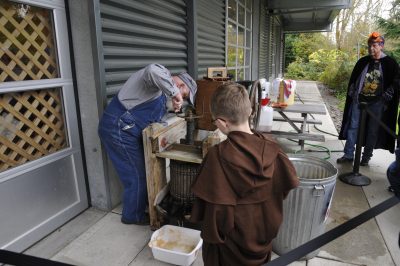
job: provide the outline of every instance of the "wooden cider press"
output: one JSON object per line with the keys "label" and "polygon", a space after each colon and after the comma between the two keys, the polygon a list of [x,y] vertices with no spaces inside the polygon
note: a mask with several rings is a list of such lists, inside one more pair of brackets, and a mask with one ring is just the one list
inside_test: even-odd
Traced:
{"label": "wooden cider press", "polygon": [[[197,91],[195,104],[194,108],[188,107],[183,115],[178,115],[178,117],[184,118],[187,124],[186,138],[180,140],[180,144],[183,145],[201,149],[204,147],[204,140],[197,141],[196,139],[202,139],[200,135],[207,135],[207,132],[213,132],[218,128],[213,123],[210,108],[211,97],[215,90],[221,85],[229,81],[230,79],[227,75],[227,69],[224,67],[214,67],[209,69],[208,67],[207,76],[202,79],[196,81],[198,87]],[[202,153],[205,155],[206,151]]]}
{"label": "wooden cider press", "polygon": [[[186,123],[186,134],[184,139],[180,139],[178,143],[172,144],[167,150],[170,160],[170,172],[169,193],[157,206],[158,212],[171,219],[177,220],[179,225],[183,225],[188,222],[186,218],[190,213],[192,204],[195,198],[190,189],[192,183],[196,177],[200,169],[200,165],[202,160],[206,155],[210,147],[222,141],[225,137],[217,129],[213,123],[210,108],[211,97],[218,87],[230,81],[225,67],[215,67],[213,68],[208,68],[207,76],[200,80],[196,80],[198,87],[194,109],[191,105],[185,110],[184,114],[177,114],[178,117],[185,119]],[[261,98],[261,91],[259,82],[243,81],[239,82],[248,88],[253,110],[250,120],[250,125],[256,125],[258,120],[259,106],[259,102]],[[182,152],[186,155],[182,157],[175,156],[178,152]],[[190,160],[195,157],[200,160]]]}
{"label": "wooden cider press", "polygon": [[[181,226],[187,222],[186,216],[190,214],[192,204],[195,198],[190,189],[192,183],[197,176],[200,169],[201,161],[206,155],[210,147],[221,142],[223,136],[216,131],[217,127],[213,124],[210,109],[210,102],[213,92],[221,85],[228,81],[227,72],[226,68],[208,68],[207,77],[197,81],[198,89],[194,108],[190,106],[186,108],[184,114],[177,114],[178,117],[183,118],[186,122],[186,134],[184,139],[180,139],[179,143],[175,143],[168,147],[166,152],[170,154],[170,180],[168,186],[169,193],[164,198],[157,206],[158,212],[162,214],[170,219],[178,221]],[[185,154],[184,157],[177,156],[177,154]],[[199,160],[193,160],[193,158],[199,158]]]}
{"label": "wooden cider press", "polygon": [[[217,128],[212,122],[210,107],[211,98],[214,92],[219,86],[229,82],[231,78],[227,76],[227,68],[223,67],[215,67],[211,68],[208,68],[207,77],[197,81],[198,88],[195,105],[196,114],[201,117],[198,121],[196,129],[213,131],[217,129]],[[251,101],[252,111],[249,121],[251,129],[255,129],[259,123],[261,106],[261,96],[262,92],[260,80],[251,81],[247,80],[242,81],[235,81],[238,83],[246,87],[248,91],[250,100]]]}

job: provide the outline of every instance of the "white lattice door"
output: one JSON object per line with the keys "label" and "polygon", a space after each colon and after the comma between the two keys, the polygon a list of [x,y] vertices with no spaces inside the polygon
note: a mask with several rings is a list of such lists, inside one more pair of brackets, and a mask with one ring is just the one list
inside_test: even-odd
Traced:
{"label": "white lattice door", "polygon": [[46,0],[20,1],[0,0],[0,172],[0,249],[22,251],[82,211],[88,206],[80,143],[75,99],[72,79],[66,13],[63,0]]}

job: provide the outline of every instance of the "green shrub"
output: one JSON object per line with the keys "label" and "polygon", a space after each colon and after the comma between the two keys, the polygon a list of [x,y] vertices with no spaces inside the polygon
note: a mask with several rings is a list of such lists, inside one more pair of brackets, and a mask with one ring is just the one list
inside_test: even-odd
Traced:
{"label": "green shrub", "polygon": [[345,104],[347,93],[348,92],[339,91],[341,92],[335,92],[335,96],[339,101],[338,108],[342,111],[344,111]]}
{"label": "green shrub", "polygon": [[338,62],[333,62],[325,68],[324,72],[320,75],[320,81],[335,91],[335,93],[339,94],[347,91],[347,87],[354,64],[353,62],[343,61],[336,61]]}
{"label": "green shrub", "polygon": [[334,49],[328,50],[321,49],[309,55],[308,62],[304,62],[304,60],[297,58],[294,62],[290,63],[285,74],[285,78],[301,80],[309,80],[320,81],[334,91],[335,95],[340,100],[339,108],[343,111],[347,92],[347,88],[351,73],[354,67],[356,60],[354,56],[352,57],[342,51]]}
{"label": "green shrub", "polygon": [[307,62],[299,58],[295,61],[289,64],[285,77],[295,79],[322,81],[331,88],[335,89],[342,90],[347,86],[348,78],[352,70],[353,64],[347,53],[335,49],[329,50],[321,49],[309,55]]}
{"label": "green shrub", "polygon": [[318,80],[319,74],[320,76],[320,71],[316,65],[312,63],[308,62],[306,63],[299,59],[289,64],[287,68],[287,72],[285,74],[285,78],[295,79],[300,80]]}
{"label": "green shrub", "polygon": [[287,72],[285,74],[285,78],[303,80],[307,78],[305,78],[307,75],[305,66],[307,65],[300,59],[298,59],[293,62],[289,64],[287,68]]}
{"label": "green shrub", "polygon": [[334,90],[336,95],[339,97],[342,95],[347,93],[347,88],[350,77],[355,64],[356,58],[351,58],[348,54],[338,50],[330,50],[326,55],[325,59],[327,63],[324,70],[321,74],[319,80],[330,88]]}

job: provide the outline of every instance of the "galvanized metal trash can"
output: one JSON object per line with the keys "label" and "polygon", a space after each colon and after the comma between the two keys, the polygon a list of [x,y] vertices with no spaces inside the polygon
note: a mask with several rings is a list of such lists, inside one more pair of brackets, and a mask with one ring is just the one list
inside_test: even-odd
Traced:
{"label": "galvanized metal trash can", "polygon": [[[289,158],[293,164],[299,177],[300,182],[299,187],[291,191],[285,200],[283,206],[283,222],[277,236],[273,241],[273,250],[277,255],[282,255],[297,247],[322,234],[325,230],[325,223],[328,216],[331,202],[335,187],[338,170],[329,162],[316,157],[305,155],[294,155],[288,154]],[[306,255],[304,259],[310,259],[318,254],[319,249]]]}

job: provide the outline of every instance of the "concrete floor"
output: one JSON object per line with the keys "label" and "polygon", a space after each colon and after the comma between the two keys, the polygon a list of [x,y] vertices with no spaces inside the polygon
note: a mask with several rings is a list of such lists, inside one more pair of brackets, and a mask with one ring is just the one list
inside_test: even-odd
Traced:
{"label": "concrete floor", "polygon": [[[120,207],[109,213],[90,208],[29,249],[24,253],[76,265],[94,266],[127,265],[170,265],[154,259],[148,244],[152,232],[148,226],[125,225],[120,222]],[[317,256],[307,261],[297,261],[290,265],[324,266],[377,265],[395,265],[400,266],[400,250],[398,244],[398,240],[400,228],[400,203],[390,209],[335,240],[322,247]],[[370,178],[372,182],[369,186],[359,187],[346,184],[337,179],[336,186],[329,217],[326,223],[326,230],[331,229],[394,195],[386,190],[388,184],[385,173],[388,166],[394,159],[394,155],[382,150],[376,150],[369,166],[360,168],[360,172]],[[332,151],[329,160],[342,173],[352,172],[352,165],[336,165],[336,159],[343,154],[339,151],[343,149],[343,143],[334,136],[325,134],[326,141],[322,143],[312,143],[326,147]],[[297,82],[297,92],[303,101],[309,103],[322,103],[322,99],[316,86],[315,82]],[[324,121],[318,128],[333,134],[338,134],[329,116],[316,115],[315,118]],[[296,143],[283,139],[279,139],[286,152],[291,153],[298,151],[299,147]],[[274,123],[274,129],[285,130],[290,130],[287,123]],[[311,152],[313,156],[324,158],[328,156],[326,152]],[[193,265],[198,266],[203,264],[200,254]],[[318,132],[314,127],[310,126],[310,132]],[[318,148],[306,145],[306,150]],[[274,254],[273,259],[278,256]]]}

